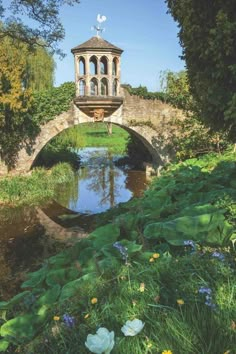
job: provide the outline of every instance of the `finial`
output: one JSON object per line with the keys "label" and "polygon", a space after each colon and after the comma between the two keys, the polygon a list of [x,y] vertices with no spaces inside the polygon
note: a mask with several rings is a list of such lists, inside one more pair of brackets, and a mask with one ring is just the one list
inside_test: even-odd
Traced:
{"label": "finial", "polygon": [[97,17],[97,25],[92,26],[92,28],[90,29],[95,30],[97,31],[96,36],[99,37],[100,37],[99,34],[103,32],[104,30],[105,32],[105,28],[103,28],[101,27],[101,23],[106,21],[107,17],[106,19],[106,16],[98,14]]}

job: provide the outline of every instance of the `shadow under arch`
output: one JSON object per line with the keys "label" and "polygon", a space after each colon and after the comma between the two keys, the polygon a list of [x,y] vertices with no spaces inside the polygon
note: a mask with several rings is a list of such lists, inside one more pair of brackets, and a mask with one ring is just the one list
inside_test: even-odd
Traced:
{"label": "shadow under arch", "polygon": [[112,122],[115,126],[116,125],[125,130],[132,136],[133,136],[140,141],[147,150],[149,153],[152,159],[152,164],[156,167],[161,166],[165,164],[165,162],[161,154],[161,153],[162,152],[158,153],[158,146],[156,145],[157,150],[154,148],[152,144],[153,138],[155,131],[149,127],[145,126],[146,127],[140,126],[133,126],[129,127],[126,125],[114,123]]}

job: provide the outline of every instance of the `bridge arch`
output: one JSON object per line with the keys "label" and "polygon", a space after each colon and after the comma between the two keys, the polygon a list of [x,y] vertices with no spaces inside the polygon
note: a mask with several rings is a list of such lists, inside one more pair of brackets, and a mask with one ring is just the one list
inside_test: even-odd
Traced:
{"label": "bridge arch", "polygon": [[[14,172],[28,172],[32,167],[38,155],[45,145],[53,138],[65,130],[81,123],[88,122],[93,122],[93,118],[81,119],[76,118],[76,106],[72,105],[70,110],[59,115],[55,119],[48,122],[41,127],[41,132],[37,137],[33,146],[30,151],[23,149],[19,152],[19,156],[16,167]],[[130,134],[134,134],[144,145],[148,150],[152,156],[154,165],[162,165],[166,162],[163,155],[163,151],[158,151],[158,144],[153,145],[153,138],[156,133],[153,129],[149,127],[135,126],[128,126],[127,124],[123,124],[116,116],[104,120],[113,123],[128,131]]]}

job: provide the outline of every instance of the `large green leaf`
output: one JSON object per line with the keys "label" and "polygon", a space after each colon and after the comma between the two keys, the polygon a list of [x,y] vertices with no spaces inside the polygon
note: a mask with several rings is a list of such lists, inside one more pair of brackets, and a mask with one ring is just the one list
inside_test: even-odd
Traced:
{"label": "large green leaf", "polygon": [[61,287],[59,286],[61,285],[56,285],[54,286],[48,290],[37,300],[37,304],[42,305],[49,305],[55,303],[60,294]]}
{"label": "large green leaf", "polygon": [[59,300],[61,302],[62,302],[67,299],[76,295],[79,297],[79,290],[82,285],[83,287],[83,282],[86,281],[93,281],[96,276],[96,273],[90,273],[80,277],[80,278],[70,282],[63,286]]}
{"label": "large green leaf", "polygon": [[37,271],[32,273],[28,273],[27,275],[29,279],[24,282],[21,286],[22,288],[26,288],[30,287],[32,288],[40,285],[44,280],[46,276],[47,272],[47,267],[43,267]]}
{"label": "large green leaf", "polygon": [[43,324],[42,317],[35,314],[24,314],[26,315],[19,316],[12,319],[8,321],[1,326],[0,333],[1,336],[4,337],[11,339],[14,343],[18,343],[23,341],[32,339],[42,324],[42,322]]}
{"label": "large green leaf", "polygon": [[232,226],[227,223],[222,212],[216,212],[211,214],[205,214],[193,216],[186,216],[180,217],[170,221],[154,223],[147,225],[144,231],[144,236],[151,239],[164,239],[168,242],[175,245],[179,245],[183,244],[183,240],[190,239],[197,241],[205,242],[210,245],[222,246],[228,241],[233,231]]}
{"label": "large green leaf", "polygon": [[48,272],[46,278],[46,282],[49,286],[53,286],[57,284],[63,285],[68,282],[78,277],[79,273],[78,269],[75,267],[69,267],[71,268],[67,268],[53,269]]}
{"label": "large green leaf", "polygon": [[16,304],[20,303],[20,302],[30,294],[30,291],[25,291],[23,292],[18,294],[12,298],[7,302],[0,302],[0,310],[9,309]]}
{"label": "large green leaf", "polygon": [[120,230],[118,225],[114,224],[109,224],[98,228],[93,232],[90,234],[90,238],[93,242],[93,246],[96,250],[100,250],[101,248],[107,244],[111,244],[115,242],[118,238],[120,234]]}
{"label": "large green leaf", "polygon": [[4,340],[0,340],[0,352],[6,352],[7,349],[10,343],[8,341]]}

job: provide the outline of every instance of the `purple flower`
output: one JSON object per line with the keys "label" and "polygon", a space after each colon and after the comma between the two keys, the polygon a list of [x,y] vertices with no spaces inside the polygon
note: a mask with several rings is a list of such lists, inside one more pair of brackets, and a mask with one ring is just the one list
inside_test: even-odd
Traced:
{"label": "purple flower", "polygon": [[198,291],[198,292],[202,294],[206,294],[211,295],[212,291],[210,288],[204,287],[200,287]]}
{"label": "purple flower", "polygon": [[190,247],[195,248],[195,244],[194,241],[190,240],[184,240],[184,245],[187,246],[192,246]]}
{"label": "purple flower", "polygon": [[113,247],[117,248],[121,255],[122,255],[122,259],[126,261],[127,263],[128,255],[127,248],[120,243],[119,242],[115,242],[113,245]]}
{"label": "purple flower", "polygon": [[75,318],[67,314],[64,314],[63,316],[63,320],[65,324],[68,328],[73,328],[75,325]]}
{"label": "purple flower", "polygon": [[194,253],[196,250],[196,245],[194,241],[192,240],[184,240],[184,242],[183,242],[185,246],[190,246],[191,248],[191,252],[189,253]]}
{"label": "purple flower", "polygon": [[225,258],[224,254],[221,253],[217,251],[216,251],[212,253],[212,257],[218,258],[219,260],[223,261]]}
{"label": "purple flower", "polygon": [[213,302],[212,304],[212,290],[210,288],[204,287],[200,287],[198,291],[201,294],[205,294],[205,305],[206,305],[214,309],[216,308],[216,306]]}

